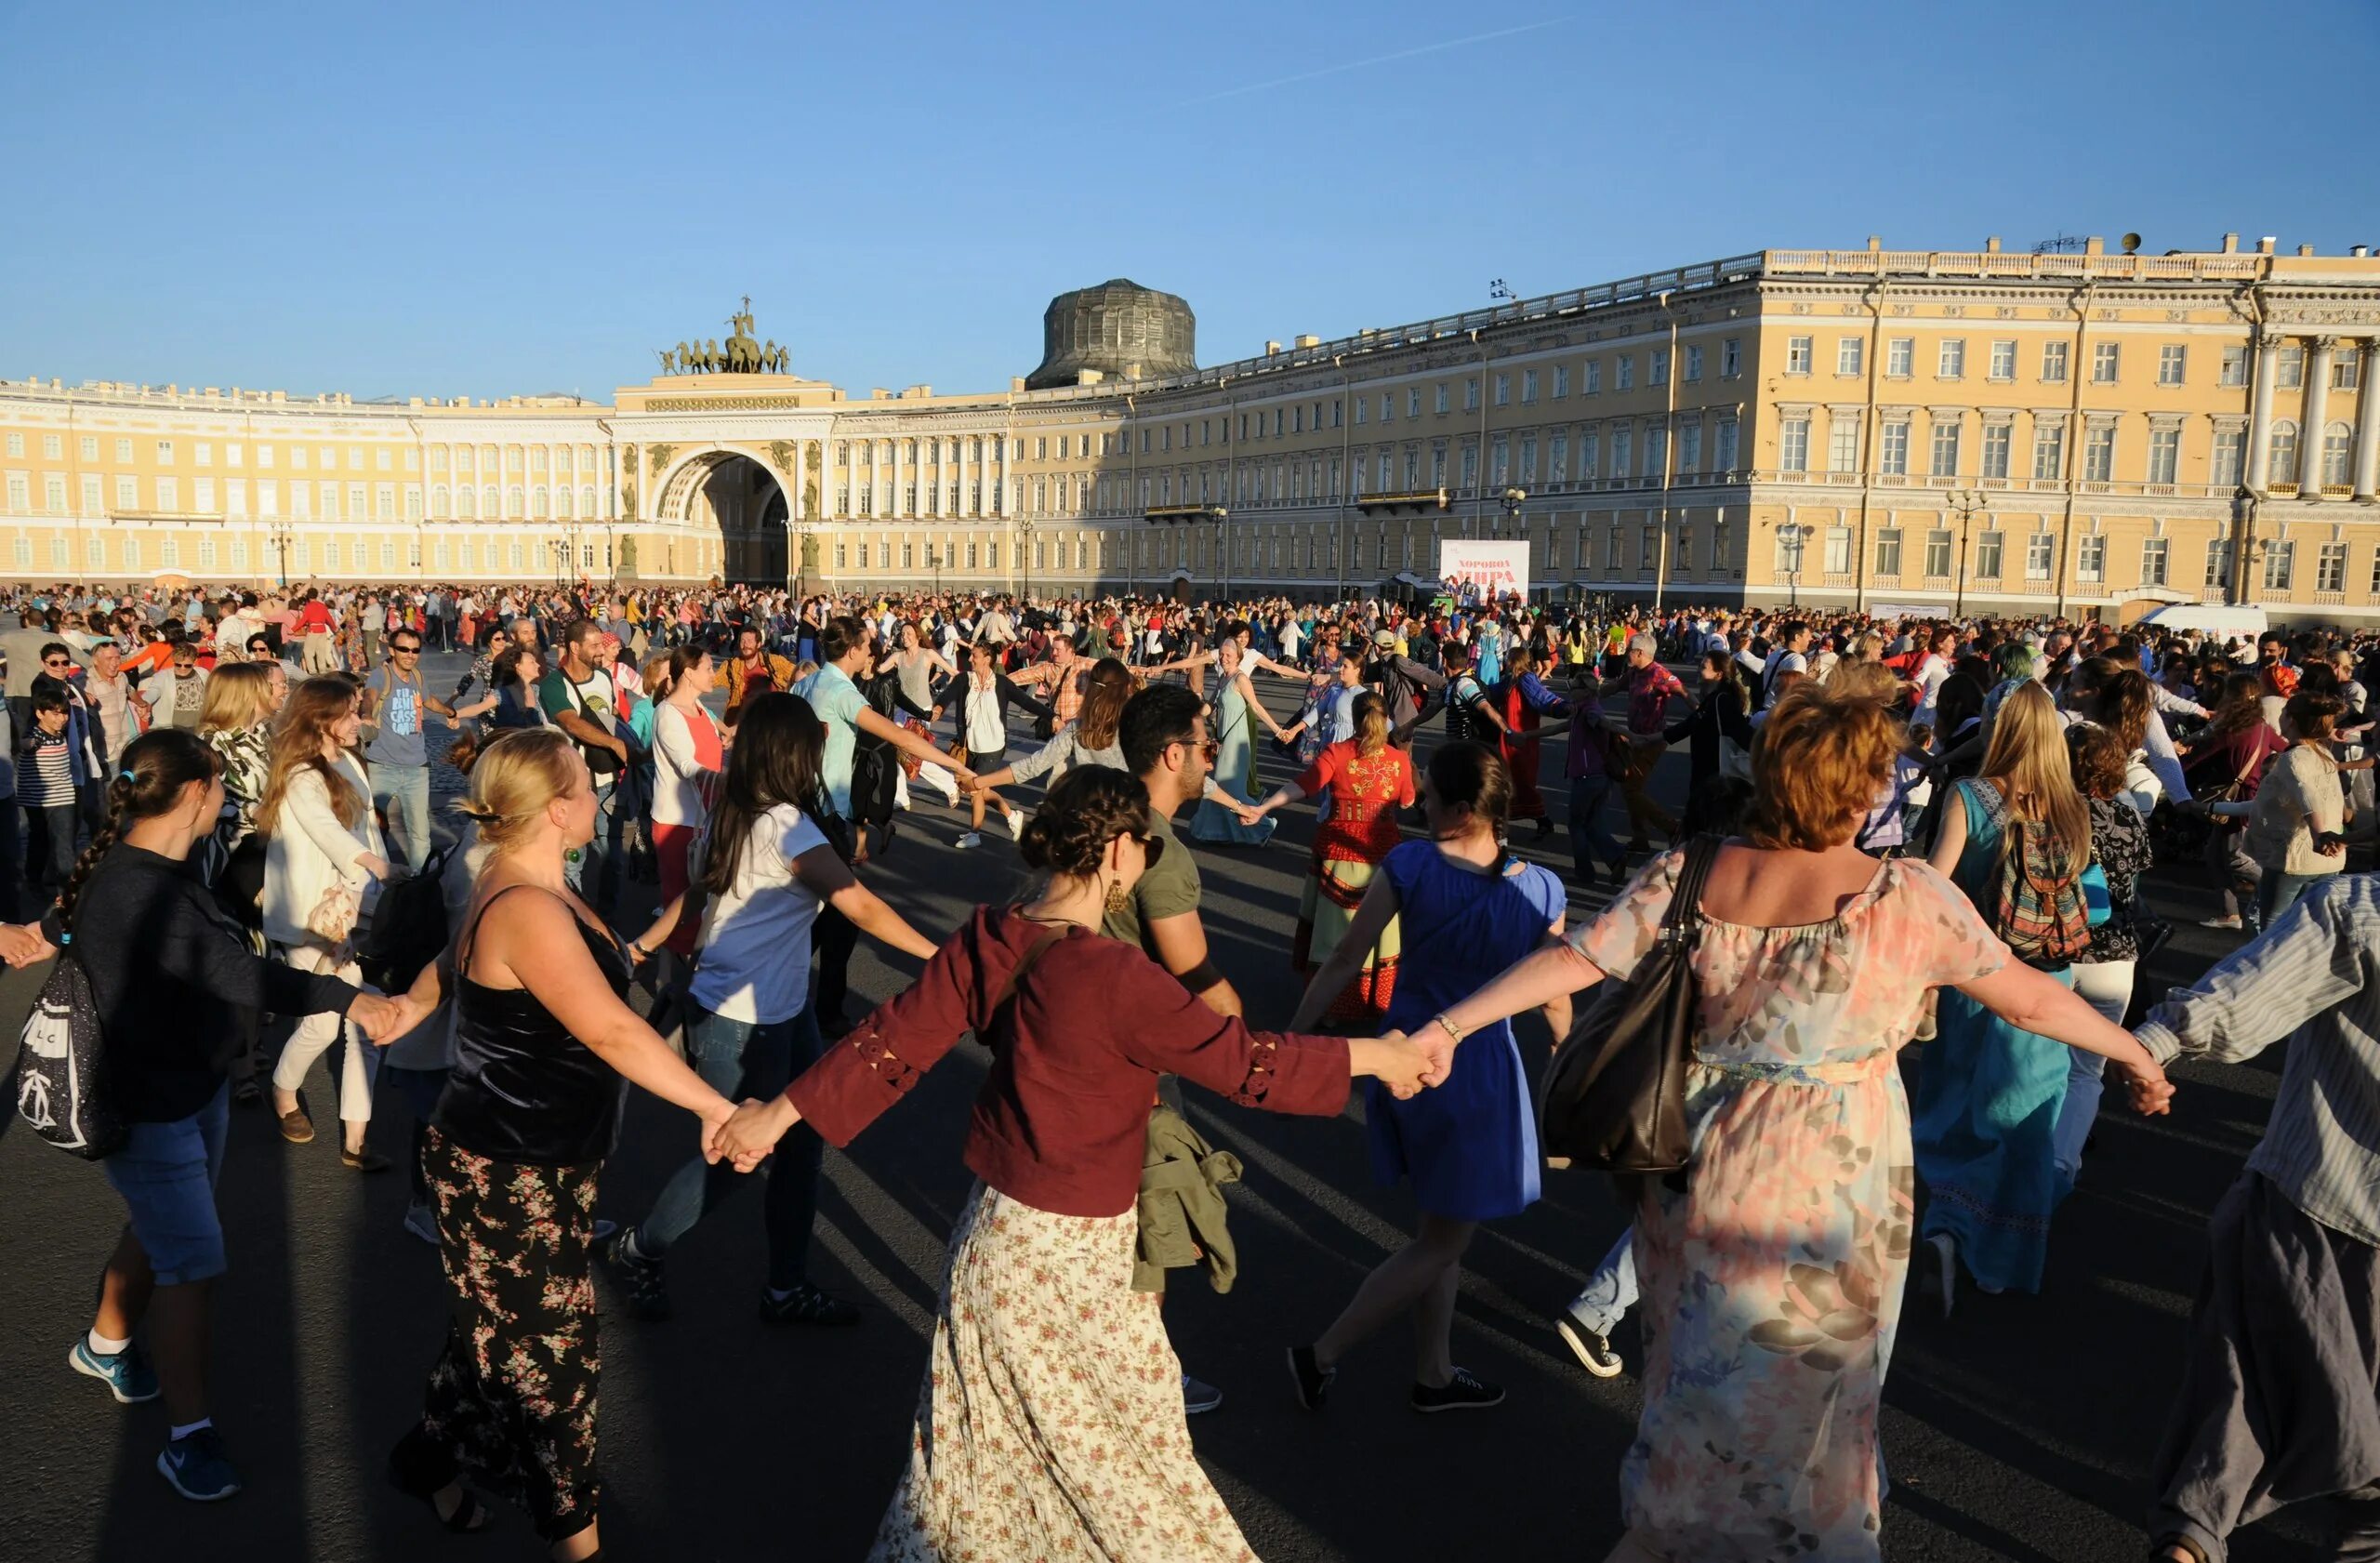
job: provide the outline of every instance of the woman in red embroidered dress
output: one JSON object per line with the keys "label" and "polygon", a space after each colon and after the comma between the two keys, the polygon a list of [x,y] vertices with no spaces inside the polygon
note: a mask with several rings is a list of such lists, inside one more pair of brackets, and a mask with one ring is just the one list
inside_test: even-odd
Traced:
{"label": "woman in red embroidered dress", "polygon": [[[1302,775],[1283,785],[1258,806],[1260,815],[1329,788],[1329,795],[1316,831],[1310,872],[1304,887],[1292,949],[1293,969],[1309,976],[1338,947],[1382,859],[1403,839],[1398,811],[1414,805],[1416,776],[1408,752],[1391,744],[1386,704],[1378,693],[1358,694],[1352,708],[1355,737],[1329,744]],[[1379,1027],[1387,1013],[1401,951],[1400,923],[1392,917],[1364,962],[1362,973],[1329,1006],[1323,1024]]]}
{"label": "woman in red embroidered dress", "polygon": [[1132,1291],[1139,1186],[1150,1103],[1158,1075],[1173,1072],[1251,1107],[1329,1117],[1344,1107],[1352,1077],[1377,1076],[1399,1096],[1418,1092],[1422,1053],[1411,1041],[1255,1032],[1210,1009],[1131,945],[1097,934],[1105,907],[1119,903],[1166,842],[1150,840],[1147,798],[1138,780],[1110,767],[1077,769],[1053,788],[1020,840],[1025,860],[1051,876],[1038,898],[1012,908],[980,908],[906,991],[874,1013],[771,1103],[748,1102],[723,1133],[722,1149],[747,1172],[800,1120],[840,1147],[901,1097],[971,1029],[993,1055],[972,1116],[964,1159],[980,1180],[956,1227],[908,1462],[869,1556],[891,1563],[981,1558],[1074,1557],[1169,1563],[1254,1557],[1195,1455],[1186,1429],[1179,1364],[1160,1321],[1158,1294]]}

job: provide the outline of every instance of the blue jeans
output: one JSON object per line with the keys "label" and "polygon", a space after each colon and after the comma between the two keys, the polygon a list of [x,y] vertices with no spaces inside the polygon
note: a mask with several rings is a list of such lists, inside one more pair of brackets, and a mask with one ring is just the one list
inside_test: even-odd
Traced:
{"label": "blue jeans", "polygon": [[616,773],[608,784],[596,787],[597,810],[592,839],[580,849],[580,857],[571,877],[582,899],[600,917],[608,918],[612,910],[611,899],[626,863],[623,841],[625,821],[619,806],[620,788]]}
{"label": "blue jeans", "polygon": [[1625,850],[1604,824],[1602,816],[1605,802],[1615,784],[1607,774],[1571,779],[1567,817],[1574,861],[1573,879],[1584,884],[1593,883],[1593,865],[1589,856],[1611,868],[1616,881],[1624,878]]}
{"label": "blue jeans", "polygon": [[1633,1223],[1611,1246],[1578,1298],[1569,1305],[1569,1314],[1592,1331],[1607,1337],[1639,1300],[1639,1285],[1633,1246]]}
{"label": "blue jeans", "polygon": [[[823,1044],[811,1008],[791,1019],[766,1025],[727,1019],[695,1008],[688,1027],[690,1060],[700,1078],[731,1100],[768,1099],[781,1093],[792,1078],[819,1056]],[[824,1141],[806,1122],[790,1132],[767,1165],[764,1215],[769,1252],[768,1284],[775,1291],[787,1291],[805,1278]],[[707,1166],[696,1156],[681,1165],[668,1182],[647,1216],[635,1225],[635,1248],[655,1260],[748,1179],[724,1161]]]}
{"label": "blue jeans", "polygon": [[157,1285],[196,1284],[222,1275],[227,1267],[222,1228],[214,1193],[222,1164],[228,1124],[229,1083],[220,1083],[209,1101],[193,1115],[180,1119],[130,1124],[125,1146],[101,1162],[106,1177],[126,1205],[131,1230],[146,1256]]}
{"label": "blue jeans", "polygon": [[429,767],[366,762],[375,807],[384,810],[399,846],[399,854],[408,868],[417,872],[427,859],[431,846]]}
{"label": "blue jeans", "polygon": [[2258,881],[2255,900],[2260,927],[2268,928],[2309,890],[2327,882],[2335,876],[2330,874],[2298,875],[2266,868]]}

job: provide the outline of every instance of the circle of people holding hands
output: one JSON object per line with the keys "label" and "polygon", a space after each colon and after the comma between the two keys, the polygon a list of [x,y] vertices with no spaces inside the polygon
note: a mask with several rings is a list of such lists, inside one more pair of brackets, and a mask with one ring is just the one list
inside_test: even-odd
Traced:
{"label": "circle of people holding hands", "polygon": [[[407,1229],[442,1252],[451,1326],[388,1472],[448,1530],[483,1529],[502,1495],[563,1560],[600,1550],[596,1265],[641,1320],[668,1318],[668,1254],[765,1166],[766,1322],[831,1330],[862,1316],[807,1273],[823,1146],[848,1145],[971,1034],[991,1053],[963,1149],[978,1184],[957,1223],[908,1455],[871,1556],[1250,1557],[1184,1424],[1220,1398],[1175,1358],[1160,1313],[1166,1269],[1227,1256],[1216,1155],[1179,1109],[1179,1079],[1249,1109],[1333,1117],[1359,1092],[1375,1174],[1414,1191],[1415,1229],[1284,1362],[1298,1403],[1318,1413],[1367,1337],[1412,1314],[1414,1411],[1483,1411],[1505,1393],[1453,1359],[1455,1301],[1469,1241],[1542,1195],[1536,1013],[1556,1043],[1671,947],[1692,974],[1686,1171],[1620,1180],[1632,1223],[1551,1324],[1591,1374],[1621,1372],[1616,1327],[1640,1314],[1644,1409],[1620,1474],[1623,1559],[1877,1558],[1884,1494],[1877,1417],[1911,1268],[1946,1318],[1961,1291],[2039,1291],[2056,1211],[2080,1176],[2109,1065],[2135,1112],[2167,1111],[2175,1057],[2236,1060],[2294,1037],[2266,1141],[2214,1216],[2207,1278],[2148,1521],[2155,1557],[2205,1560],[2289,1497],[2353,1493],[2379,1480],[2378,1331],[2379,906],[2347,862],[2373,838],[2366,640],[2277,633],[2252,646],[2155,630],[1479,602],[1230,604],[633,588],[308,589],[285,596],[29,591],[1,642],[33,921],[0,930],[11,965],[58,958],[43,1005],[89,1017],[87,1093],[114,1126],[101,1166],[128,1214],[68,1364],[126,1402],[165,1402],[159,1473],[189,1499],[231,1497],[242,1477],[209,1408],[207,1289],[229,1266],[215,1194],[231,1103],[263,1104],[293,1146],[316,1137],[303,1082],[332,1050],[342,1164],[365,1175],[398,1164],[370,1132],[382,1074],[412,1105]],[[1284,1027],[1254,1029],[1201,931],[1197,843],[1254,849],[1302,802],[1316,811],[1290,959],[1307,987]],[[998,813],[1037,887],[933,940],[867,885],[923,790],[967,815],[958,849],[984,849]],[[2136,976],[2170,932],[2141,892],[2158,849],[2212,875],[2225,927],[2259,935],[2196,983],[2152,1000]],[[627,1080],[700,1120],[694,1151],[635,1220],[594,1216]],[[907,988],[853,1016],[846,968],[862,934],[924,963]],[[1574,884],[1612,883],[1605,909],[1573,924],[1565,877],[1515,849],[1555,831],[1560,791]],[[1688,759],[1683,818],[1652,796],[1654,762],[1675,745]],[[433,765],[467,778],[452,833],[432,827]],[[422,656],[469,650],[469,673],[433,690]],[[1268,791],[1256,779],[1267,745],[1293,773]]]}

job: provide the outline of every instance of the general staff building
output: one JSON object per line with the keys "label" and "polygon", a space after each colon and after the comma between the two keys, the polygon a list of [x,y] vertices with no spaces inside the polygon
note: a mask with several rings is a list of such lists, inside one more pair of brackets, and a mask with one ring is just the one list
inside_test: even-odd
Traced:
{"label": "general staff building", "polygon": [[0,381],[0,577],[38,581],[757,580],[833,590],[985,587],[1049,593],[1270,591],[1317,599],[1427,582],[1442,537],[1527,539],[1535,589],[1552,597],[2130,617],[2176,601],[2255,602],[2281,619],[2371,621],[2380,596],[2380,258],[2225,237],[2212,249],[2042,252],[1775,249],[1332,339],[1296,335],[1239,361],[1197,367],[1187,305],[1120,279],[1051,303],[1041,367],[996,393],[938,394],[926,385],[857,394],[788,372],[786,351],[747,338],[664,350],[662,373],[603,404],[553,397],[382,400],[99,382]]}

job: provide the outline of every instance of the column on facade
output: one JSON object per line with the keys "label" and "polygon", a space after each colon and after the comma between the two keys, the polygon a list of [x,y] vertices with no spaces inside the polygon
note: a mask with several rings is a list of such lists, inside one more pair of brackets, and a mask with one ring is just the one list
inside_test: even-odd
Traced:
{"label": "column on facade", "polygon": [[2275,381],[2277,378],[2281,338],[2268,330],[2257,336],[2245,481],[2245,487],[2261,496],[2269,483]]}
{"label": "column on facade", "polygon": [[2298,498],[2318,502],[2322,497],[2324,428],[2327,416],[2332,358],[2338,339],[2323,335],[2311,339],[2306,364],[2298,445]]}
{"label": "column on facade", "polygon": [[2371,502],[2380,496],[2380,383],[2375,383],[2375,377],[2380,377],[2380,338],[2370,338],[2360,343],[2357,382],[2358,408],[2353,464],[2353,496],[2358,501]]}
{"label": "column on facade", "polygon": [[890,490],[884,511],[885,516],[900,516],[906,511],[905,498],[906,491],[904,452],[905,440],[895,438],[889,443]]}
{"label": "column on facade", "polygon": [[614,520],[621,519],[622,483],[621,446],[615,439],[607,443],[610,474],[609,494],[606,508],[607,516]]}

